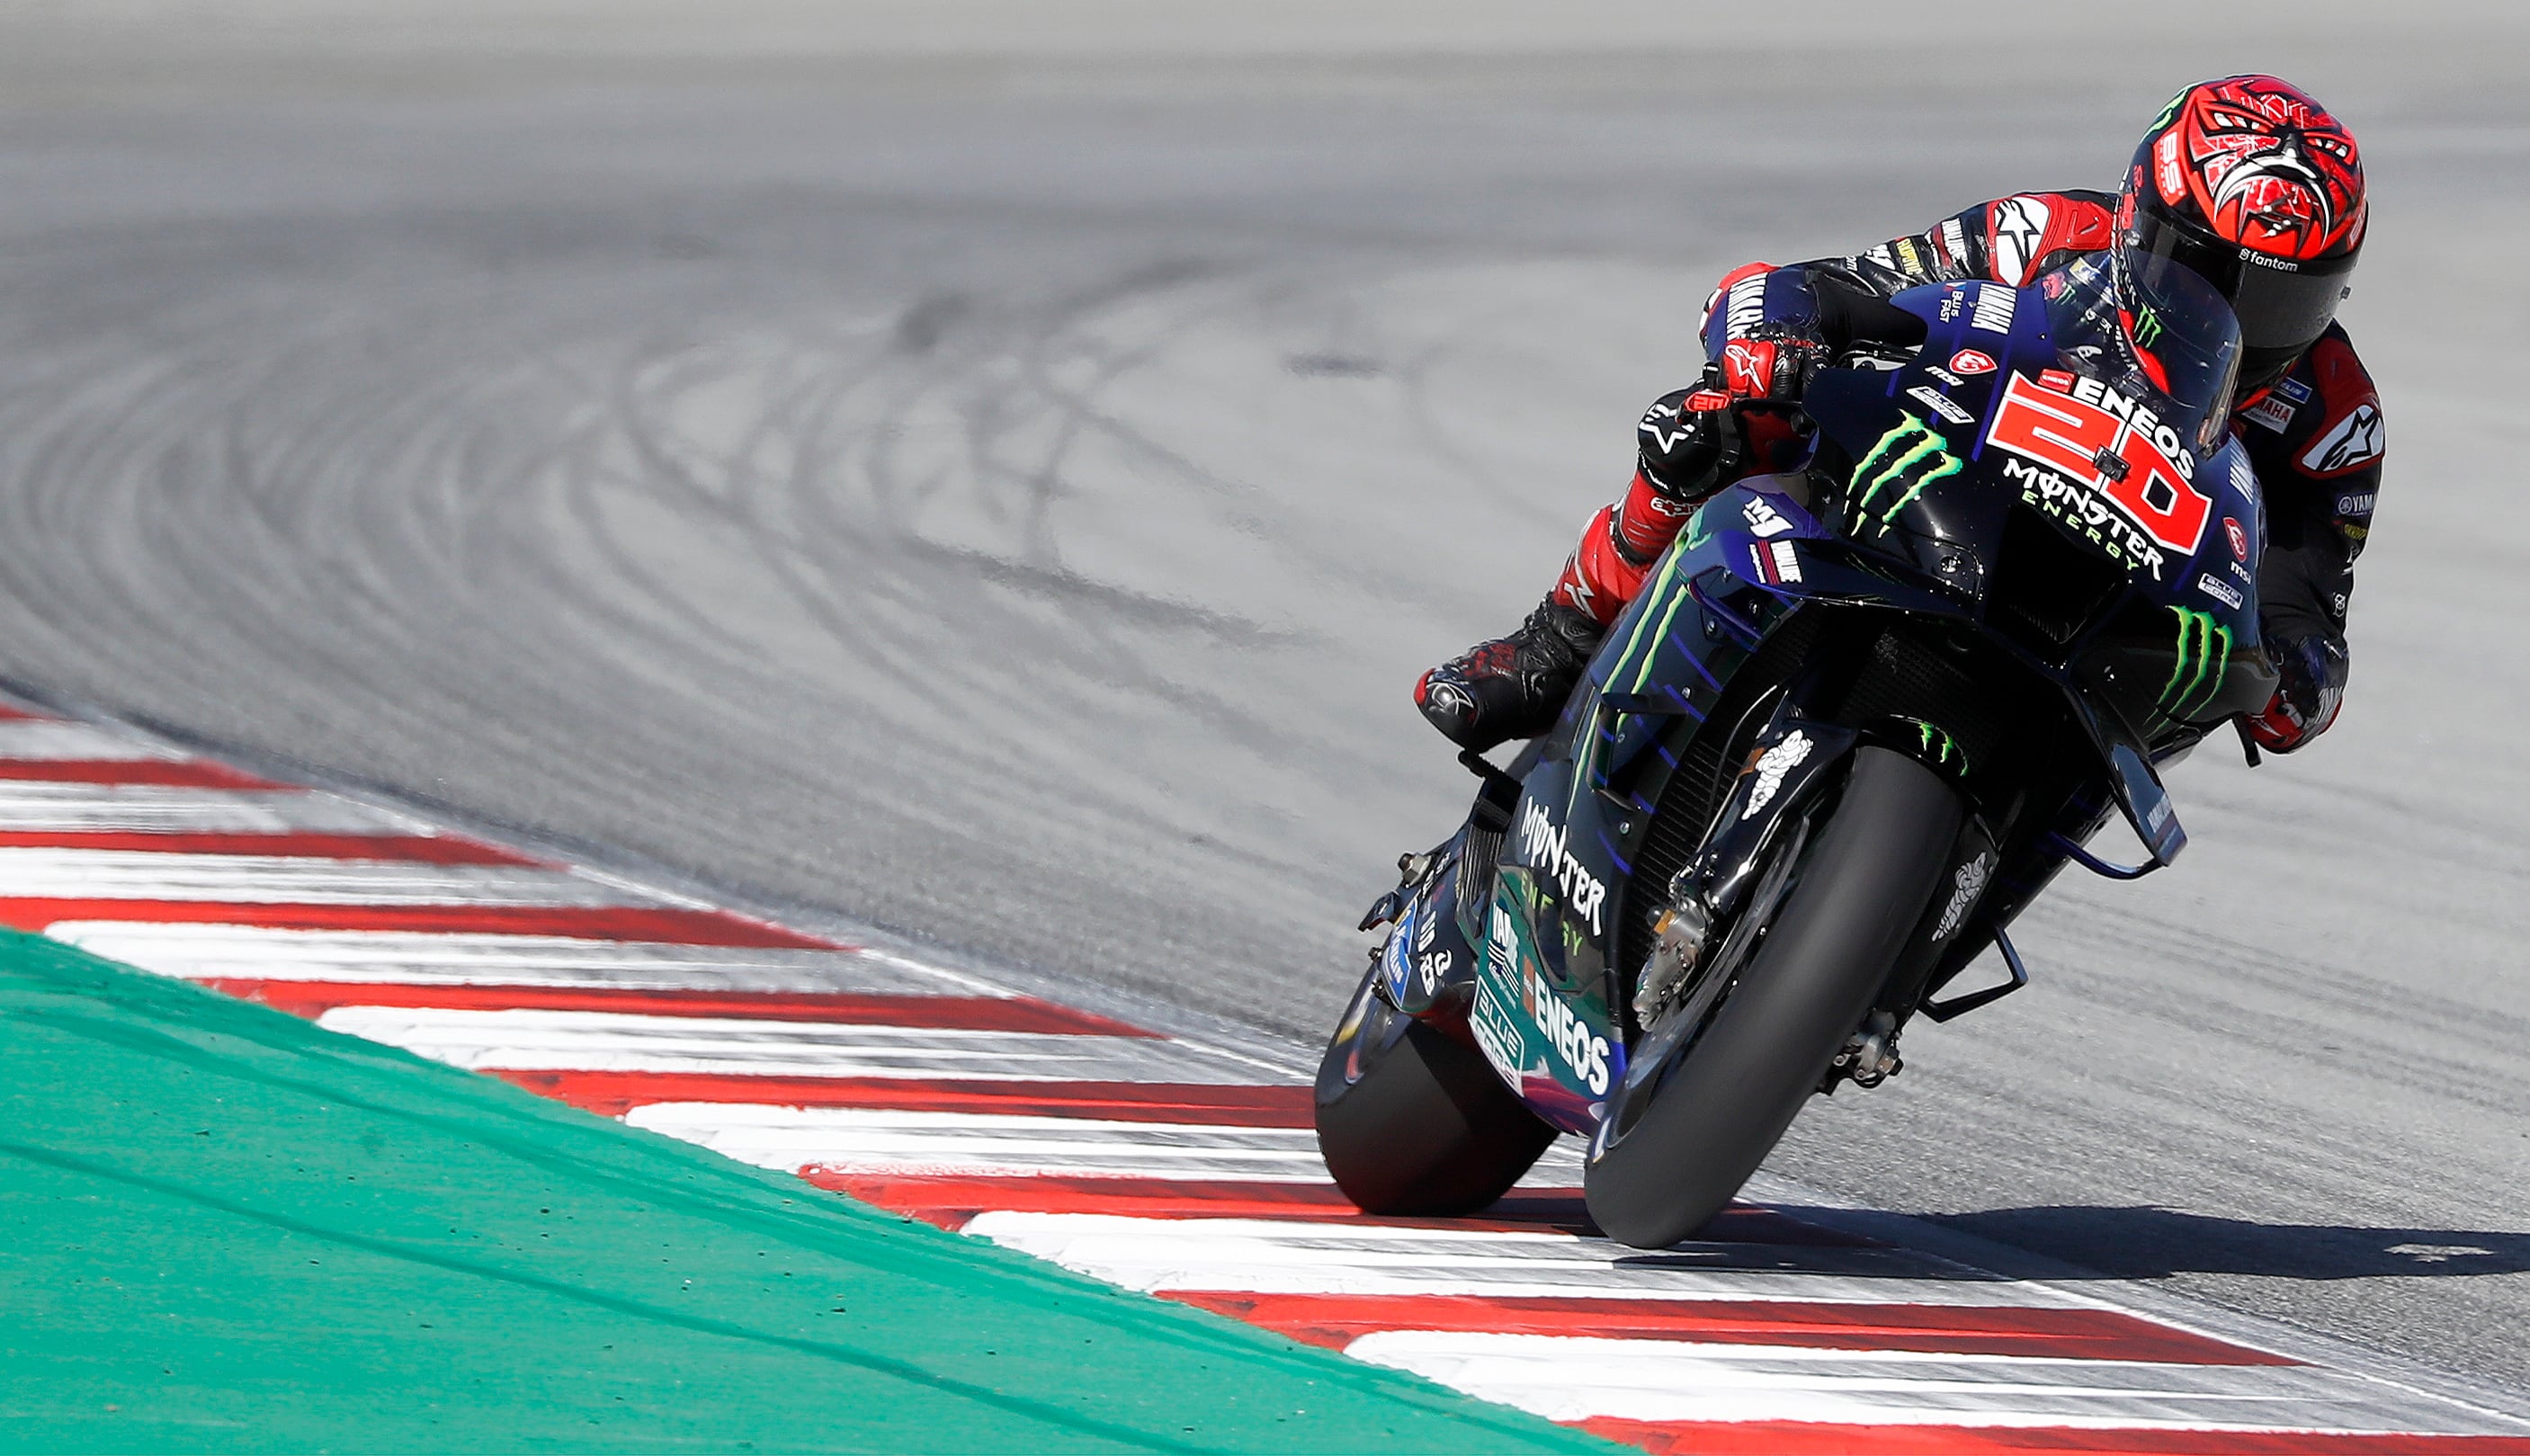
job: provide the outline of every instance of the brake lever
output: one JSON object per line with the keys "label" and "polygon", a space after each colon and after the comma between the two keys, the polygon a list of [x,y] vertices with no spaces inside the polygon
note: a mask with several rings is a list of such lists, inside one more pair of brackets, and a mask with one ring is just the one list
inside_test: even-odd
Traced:
{"label": "brake lever", "polygon": [[2255,740],[2245,716],[2236,715],[2230,720],[2240,740],[2247,768],[2255,769],[2262,766],[2262,754]]}

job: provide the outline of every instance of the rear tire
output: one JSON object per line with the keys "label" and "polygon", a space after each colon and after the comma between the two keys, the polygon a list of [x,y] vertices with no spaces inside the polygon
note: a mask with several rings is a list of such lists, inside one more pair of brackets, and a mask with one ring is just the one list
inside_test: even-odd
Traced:
{"label": "rear tire", "polygon": [[1664,1248],[1689,1236],[1724,1208],[1774,1148],[1866,1014],[1928,904],[1961,821],[1962,805],[1950,783],[1914,759],[1865,746],[1856,752],[1842,798],[1810,840],[1812,848],[1763,941],[1704,1030],[1668,1067],[1634,1083],[1612,1105],[1584,1179],[1589,1213],[1608,1237],[1638,1248]]}
{"label": "rear tire", "polygon": [[1322,1058],[1316,1082],[1315,1123],[1322,1156],[1339,1189],[1364,1212],[1380,1214],[1445,1216],[1474,1212],[1497,1201],[1533,1165],[1558,1133],[1526,1108],[1474,1049],[1387,1005],[1373,993],[1374,965]]}

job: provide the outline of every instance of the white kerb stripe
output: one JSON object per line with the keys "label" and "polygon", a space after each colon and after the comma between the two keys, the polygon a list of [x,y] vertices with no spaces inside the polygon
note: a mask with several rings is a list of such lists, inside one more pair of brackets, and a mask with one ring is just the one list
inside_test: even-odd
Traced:
{"label": "white kerb stripe", "polygon": [[0,721],[0,760],[40,761],[86,760],[121,761],[176,761],[192,756],[163,744],[129,738],[82,724],[56,721]]}
{"label": "white kerb stripe", "polygon": [[635,990],[1007,995],[964,978],[853,949],[752,948],[616,942],[556,937],[301,930],[183,923],[74,921],[50,925],[46,934],[104,956],[164,975],[193,979],[275,979],[427,985],[488,984]]}
{"label": "white kerb stripe", "polygon": [[0,781],[0,828],[22,832],[88,832],[270,834],[289,833],[362,834],[425,833],[429,827],[416,820],[373,809],[335,795],[308,791],[231,790],[154,785],[103,785],[86,783]]}
{"label": "white kerb stripe", "polygon": [[1510,1296],[1661,1297],[2006,1306],[2073,1306],[2079,1302],[2050,1290],[1995,1280],[1953,1279],[1897,1272],[1904,1256],[1892,1255],[1891,1273],[1857,1272],[1852,1257],[1875,1251],[1760,1250],[1756,1257],[1777,1267],[1696,1267],[1691,1261],[1648,1260],[1610,1242],[1559,1234],[1388,1228],[1254,1219],[1152,1220],[1117,1215],[992,1212],[968,1221],[963,1230],[1115,1284],[1145,1291],[1192,1289],[1300,1294],[1441,1294]]}
{"label": "white kerb stripe", "polygon": [[2390,1388],[2326,1370],[2291,1366],[2211,1366],[2120,1361],[1822,1350],[1634,1339],[1426,1331],[1382,1331],[1352,1341],[1346,1353],[1364,1361],[1408,1371],[1477,1396],[1565,1422],[1606,1417],[1652,1422],[1805,1421],[1862,1425],[2062,1426],[2089,1428],[2360,1429],[2404,1429],[2405,1412]]}
{"label": "white kerb stripe", "polygon": [[1327,1174],[1311,1130],[1136,1122],[1099,1119],[687,1103],[634,1106],[626,1122],[691,1142],[758,1166],[795,1171],[813,1167],[850,1172],[1000,1177],[1069,1175],[1250,1181],[1324,1182]]}
{"label": "white kerb stripe", "polygon": [[487,1010],[341,1006],[322,1013],[319,1026],[399,1047],[466,1068],[704,1073],[802,1076],[1234,1083],[1248,1081],[1244,1069],[1164,1040],[748,1019],[524,1009]]}
{"label": "white kerb stripe", "polygon": [[0,897],[197,900],[246,903],[408,904],[469,904],[603,906],[659,904],[659,898],[565,872],[531,867],[444,865],[397,861],[325,860],[301,857],[0,847]]}

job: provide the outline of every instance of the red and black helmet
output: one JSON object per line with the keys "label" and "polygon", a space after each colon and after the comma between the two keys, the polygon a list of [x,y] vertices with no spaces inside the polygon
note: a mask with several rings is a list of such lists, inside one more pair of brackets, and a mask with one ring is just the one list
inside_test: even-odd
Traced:
{"label": "red and black helmet", "polygon": [[2360,155],[2353,137],[2336,118],[2302,91],[2274,77],[2248,75],[2198,83],[2175,96],[2143,136],[2122,189],[2118,212],[2118,264],[2127,284],[2150,296],[2153,274],[2174,263],[2194,271],[2229,300],[2240,325],[2242,347],[2238,388],[2243,395],[2273,385],[2326,330],[2344,293],[2366,231],[2367,207]]}

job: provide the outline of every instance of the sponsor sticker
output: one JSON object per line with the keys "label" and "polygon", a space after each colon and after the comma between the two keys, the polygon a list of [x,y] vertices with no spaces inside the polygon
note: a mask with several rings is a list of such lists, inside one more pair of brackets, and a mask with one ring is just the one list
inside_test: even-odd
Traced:
{"label": "sponsor sticker", "polygon": [[1755,782],[1749,803],[1742,814],[1742,821],[1753,819],[1776,796],[1786,776],[1809,757],[1816,745],[1802,729],[1795,730],[1760,756],[1754,767]]}
{"label": "sponsor sticker", "polygon": [[2164,203],[2175,205],[2185,194],[2185,173],[2180,157],[2180,135],[2174,128],[2163,134],[2155,148],[2155,181]]}
{"label": "sponsor sticker", "polygon": [[2276,390],[2296,405],[2307,404],[2312,396],[2310,386],[2288,376],[2277,382]]}
{"label": "sponsor sticker", "polygon": [[2016,291],[1993,285],[1979,285],[1970,317],[1971,326],[1981,331],[2002,334],[2009,334],[2016,305]]}
{"label": "sponsor sticker", "polygon": [[1952,892],[1936,926],[1934,941],[1946,941],[1958,930],[1989,881],[1996,860],[1991,851],[1981,851],[1954,873]]}
{"label": "sponsor sticker", "polygon": [[1983,351],[1971,348],[1954,352],[1949,363],[1950,369],[1960,375],[1967,376],[1981,375],[1993,372],[1998,366],[1994,358]]}
{"label": "sponsor sticker", "polygon": [[1963,225],[1954,217],[1944,222],[1938,232],[1938,244],[1945,255],[1945,261],[1954,266],[1966,258],[1966,248]]}
{"label": "sponsor sticker", "polygon": [[[2069,377],[2070,389],[2058,391],[2045,374],[2038,380],[2012,375],[1987,433],[1989,443],[2039,465],[2073,488],[2104,500],[2142,537],[2163,550],[2192,556],[2210,523],[2213,502],[2192,482],[2197,462],[2177,433],[2144,404],[2086,376]],[[2157,577],[2159,553],[2120,553],[2152,563]],[[2024,500],[2045,490],[2034,491],[2024,482]]]}
{"label": "sponsor sticker", "polygon": [[1803,580],[1797,557],[1789,541],[1776,541],[1771,543],[1760,543],[1751,547],[1751,558],[1755,578],[1770,585],[1798,584]]}
{"label": "sponsor sticker", "polygon": [[2218,601],[2234,611],[2241,610],[2245,600],[2243,594],[2227,581],[2209,574],[2200,574],[2195,584],[2196,589],[2201,593]]}
{"label": "sponsor sticker", "polygon": [[1726,337],[1742,337],[1753,331],[1763,319],[1764,295],[1768,275],[1760,273],[1743,279],[1733,285],[1729,292],[1726,307]]}
{"label": "sponsor sticker", "polygon": [[1970,411],[1951,400],[1939,391],[1929,386],[1916,386],[1906,392],[1908,398],[1915,400],[1949,422],[1955,424],[1971,423],[1975,417]]}
{"label": "sponsor sticker", "polygon": [[2372,491],[2341,493],[2336,500],[2336,513],[2341,516],[2369,515],[2375,507],[2378,492]]}
{"label": "sponsor sticker", "polygon": [[1543,1035],[1551,1051],[1579,1083],[1587,1087],[1594,1096],[1605,1096],[1611,1083],[1609,1044],[1538,976],[1533,966],[1523,976],[1524,1009]]}
{"label": "sponsor sticker", "polygon": [[1792,530],[1794,525],[1762,497],[1753,497],[1742,507],[1742,514],[1752,533],[1762,539],[1771,538]]}
{"label": "sponsor sticker", "polygon": [[2236,561],[2245,563],[2249,555],[2249,540],[2245,530],[2236,518],[2226,516],[2222,522],[2229,547]]}
{"label": "sponsor sticker", "polygon": [[1779,540],[1771,543],[1768,548],[1772,557],[1777,574],[1784,581],[1798,583],[1802,578],[1797,557],[1791,542]]}
{"label": "sponsor sticker", "polygon": [[1607,893],[1606,886],[1570,853],[1567,830],[1556,824],[1543,804],[1530,799],[1523,810],[1519,831],[1521,852],[1556,888],[1567,908],[1586,920],[1594,937],[1603,933],[1602,916]]}
{"label": "sponsor sticker", "polygon": [[2289,425],[2294,411],[2292,404],[2277,395],[2271,394],[2240,411],[2242,417],[2271,431],[2281,433]]}

